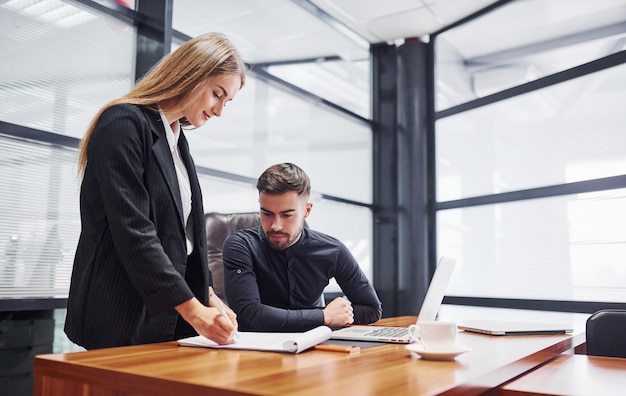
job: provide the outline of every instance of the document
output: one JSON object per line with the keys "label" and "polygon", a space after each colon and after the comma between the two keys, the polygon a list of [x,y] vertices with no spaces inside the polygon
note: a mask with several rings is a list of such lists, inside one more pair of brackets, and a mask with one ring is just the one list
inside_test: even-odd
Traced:
{"label": "document", "polygon": [[178,340],[179,345],[183,346],[202,347],[225,349],[251,350],[290,353],[299,353],[320,343],[329,339],[331,335],[331,329],[326,326],[320,326],[305,332],[294,333],[258,332],[239,332],[234,344],[220,345],[209,339],[203,336],[196,336]]}

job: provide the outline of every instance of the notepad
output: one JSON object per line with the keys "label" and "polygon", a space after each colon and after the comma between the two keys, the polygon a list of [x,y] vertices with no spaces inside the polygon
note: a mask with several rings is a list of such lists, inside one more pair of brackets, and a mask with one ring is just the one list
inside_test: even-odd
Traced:
{"label": "notepad", "polygon": [[237,341],[232,344],[221,345],[203,336],[198,336],[190,337],[178,340],[178,344],[182,346],[215,348],[220,349],[227,349],[248,350],[290,353],[296,354],[301,352],[329,339],[331,334],[331,329],[326,326],[320,326],[305,332],[293,333],[259,332],[239,332]]}

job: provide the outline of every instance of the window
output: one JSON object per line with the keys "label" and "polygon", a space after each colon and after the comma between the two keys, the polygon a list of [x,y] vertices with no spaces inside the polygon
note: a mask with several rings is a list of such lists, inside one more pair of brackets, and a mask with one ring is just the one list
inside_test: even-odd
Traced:
{"label": "window", "polygon": [[339,238],[349,247],[370,279],[372,275],[372,196],[372,148],[369,44],[353,40],[295,2],[286,1],[272,2],[239,1],[235,2],[176,0],[173,5],[173,28],[181,35],[195,36],[210,31],[219,31],[229,37],[241,52],[251,69],[246,84],[224,111],[224,116],[186,134],[196,163],[201,168],[205,211],[258,211],[256,179],[269,165],[281,162],[292,162],[302,167],[311,179],[314,196],[314,209],[308,220],[311,227]]}
{"label": "window", "polygon": [[0,163],[0,213],[0,298],[67,297],[74,254],[80,230],[80,221],[78,209],[78,181],[75,170],[76,151],[47,145],[27,142],[0,136],[0,150],[3,154]]}
{"label": "window", "polygon": [[0,46],[2,50],[0,94],[0,120],[48,132],[81,138],[92,118],[103,104],[127,92],[134,83],[134,58],[135,28],[112,17],[103,15],[77,2],[54,1],[23,1],[13,0],[0,4],[0,16],[3,32],[0,36]]}
{"label": "window", "polygon": [[[0,4],[0,18],[4,34],[0,35],[0,47],[4,53],[0,65],[0,120],[46,133],[80,139],[94,115],[104,103],[128,91],[134,81],[134,55],[135,31],[133,27],[75,2],[11,0]],[[79,181],[77,175],[75,148],[38,141],[21,140],[3,135],[6,131],[0,129],[0,196],[0,298],[67,297],[73,258],[80,230],[78,202]]]}
{"label": "window", "polygon": [[569,2],[567,8],[559,1],[518,1],[509,4],[435,37],[437,81],[436,146],[437,253],[457,256],[458,267],[447,294],[452,296],[518,299],[556,300],[580,302],[626,302],[626,233],[623,225],[626,220],[626,192],[623,188],[626,174],[626,135],[622,130],[626,121],[621,104],[626,101],[626,58],[623,45],[624,33],[613,30],[615,23],[623,24],[626,14],[609,9],[626,10],[626,3],[621,1]]}

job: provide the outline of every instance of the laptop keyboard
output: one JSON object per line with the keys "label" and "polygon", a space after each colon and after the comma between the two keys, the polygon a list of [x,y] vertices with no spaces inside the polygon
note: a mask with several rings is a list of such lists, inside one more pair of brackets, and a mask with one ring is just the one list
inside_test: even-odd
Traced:
{"label": "laptop keyboard", "polygon": [[366,332],[366,336],[384,337],[399,338],[408,336],[408,329],[400,327],[396,328],[392,327],[384,327],[382,328],[373,330],[367,333]]}

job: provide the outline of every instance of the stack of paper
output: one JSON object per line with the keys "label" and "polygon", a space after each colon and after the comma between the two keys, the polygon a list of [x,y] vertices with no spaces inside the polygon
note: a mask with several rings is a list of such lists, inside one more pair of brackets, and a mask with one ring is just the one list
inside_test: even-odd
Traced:
{"label": "stack of paper", "polygon": [[298,353],[329,339],[331,335],[331,329],[326,326],[320,326],[306,332],[296,333],[255,332],[239,332],[235,343],[232,344],[220,345],[209,339],[203,336],[196,336],[178,340],[179,345],[184,346],[248,350],[266,351],[290,353]]}

